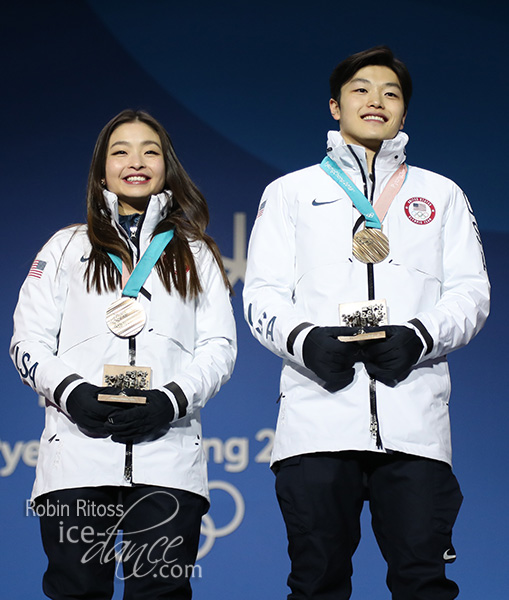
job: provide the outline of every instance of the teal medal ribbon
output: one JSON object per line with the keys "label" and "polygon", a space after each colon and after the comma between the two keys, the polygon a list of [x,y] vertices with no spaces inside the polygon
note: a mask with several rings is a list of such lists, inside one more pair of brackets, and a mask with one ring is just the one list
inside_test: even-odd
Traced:
{"label": "teal medal ribbon", "polygon": [[[146,321],[146,315],[142,305],[137,299],[142,287],[167,245],[174,236],[174,230],[170,229],[155,236],[127,280],[123,287],[122,296],[109,306],[106,313],[106,322],[110,330],[119,337],[128,338],[136,335],[144,328]],[[126,269],[119,257],[108,252],[108,254],[115,266],[121,274],[124,280],[126,276]]]}
{"label": "teal medal ribbon", "polygon": [[[170,242],[174,235],[174,229],[157,234],[152,240],[149,246],[135,267],[122,291],[122,295],[128,297],[137,298],[143,285],[169,242]],[[108,253],[114,264],[122,275],[123,267],[121,259],[112,253]]]}
{"label": "teal medal ribbon", "polygon": [[381,229],[381,223],[371,203],[335,162],[327,156],[321,162],[320,167],[347,193],[355,207],[365,218],[366,222],[365,224],[367,228],[372,228]]}

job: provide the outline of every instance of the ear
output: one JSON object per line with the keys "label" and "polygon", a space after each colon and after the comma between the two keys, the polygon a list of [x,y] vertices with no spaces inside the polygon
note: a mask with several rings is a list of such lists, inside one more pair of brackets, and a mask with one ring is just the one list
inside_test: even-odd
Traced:
{"label": "ear", "polygon": [[407,114],[406,111],[402,118],[400,126],[400,128],[398,129],[402,130],[404,126],[406,119]]}
{"label": "ear", "polygon": [[338,121],[340,120],[340,110],[339,105],[337,101],[331,98],[329,101],[329,106],[331,114],[333,118],[334,119]]}

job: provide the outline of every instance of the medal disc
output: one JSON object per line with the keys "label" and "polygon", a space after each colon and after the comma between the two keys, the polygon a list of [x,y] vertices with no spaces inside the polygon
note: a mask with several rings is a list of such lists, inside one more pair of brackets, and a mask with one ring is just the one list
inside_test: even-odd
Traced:
{"label": "medal disc", "polygon": [[372,228],[366,228],[354,234],[353,243],[353,256],[363,263],[378,263],[384,260],[389,255],[389,242],[387,237],[380,229]]}
{"label": "medal disc", "polygon": [[144,308],[136,299],[129,297],[122,297],[113,302],[108,308],[106,312],[106,321],[107,325],[112,332],[119,337],[126,338],[137,335],[143,328],[146,322],[146,316]]}

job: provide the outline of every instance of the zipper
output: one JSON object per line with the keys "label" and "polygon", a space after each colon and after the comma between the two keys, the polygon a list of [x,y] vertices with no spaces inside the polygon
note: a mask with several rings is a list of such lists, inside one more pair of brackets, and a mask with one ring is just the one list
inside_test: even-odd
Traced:
{"label": "zipper", "polygon": [[[376,380],[370,377],[369,394],[370,392],[370,432],[373,439],[375,440],[377,449],[383,450],[383,446],[380,433],[380,428],[377,409]],[[374,263],[368,263],[367,266],[368,288],[368,300],[375,300]],[[371,187],[370,201],[373,206],[374,203],[374,194],[376,185],[375,168],[375,164],[378,154],[378,150],[373,157],[371,178],[372,188]]]}
{"label": "zipper", "polygon": [[[125,457],[124,472],[124,479],[127,483],[132,484],[133,482],[132,478],[133,462],[133,443],[129,441],[126,445]],[[129,337],[129,365],[134,367],[136,356],[136,342],[135,337]]]}
{"label": "zipper", "polygon": [[[134,265],[134,260],[139,258],[139,243],[141,235],[141,231],[146,215],[146,210],[141,216],[138,225],[136,235],[133,240],[117,222],[117,229],[127,242]],[[129,441],[126,445],[124,468],[124,480],[129,484],[133,483],[132,473],[133,471],[133,443]],[[136,342],[135,337],[130,337],[128,341],[128,358],[129,366],[135,366],[136,362]]]}
{"label": "zipper", "polygon": [[[373,263],[368,263],[367,266],[368,290],[368,300],[375,300],[374,268]],[[374,195],[376,183],[375,170],[375,163],[378,153],[378,152],[373,156],[372,169],[372,173],[367,175],[370,177],[372,185],[371,190],[370,198],[369,198],[371,205],[374,205]]]}
{"label": "zipper", "polygon": [[[370,408],[370,423],[369,427],[371,436],[376,442],[376,447],[382,451],[383,446],[380,434],[380,429],[377,409],[376,380],[370,378],[369,386]],[[368,300],[375,300],[374,264],[373,263],[367,263],[367,276]],[[360,161],[349,145],[348,147],[350,151],[357,163],[363,180],[365,198],[368,198],[368,190],[367,179]],[[378,154],[378,150],[373,157],[371,182],[372,182],[371,194],[369,200],[373,206],[374,201],[374,194],[376,181],[375,178],[375,164]],[[363,217],[361,216],[357,221],[354,228],[354,233],[361,224]]]}
{"label": "zipper", "polygon": [[372,438],[376,441],[376,445],[377,449],[383,450],[383,446],[380,434],[380,430],[377,409],[376,382],[373,378],[370,378],[369,390],[370,396],[370,433]]}
{"label": "zipper", "polygon": [[124,472],[124,479],[127,483],[132,484],[133,482],[132,477],[132,473],[133,455],[132,457],[133,446],[132,442],[128,442],[126,445],[125,459]]}
{"label": "zipper", "polygon": [[[133,481],[132,477],[133,465],[133,443],[129,441],[126,445],[125,457],[124,472],[124,480],[128,483],[132,485]],[[135,366],[136,362],[136,338],[131,336],[128,340],[128,361],[130,366]]]}

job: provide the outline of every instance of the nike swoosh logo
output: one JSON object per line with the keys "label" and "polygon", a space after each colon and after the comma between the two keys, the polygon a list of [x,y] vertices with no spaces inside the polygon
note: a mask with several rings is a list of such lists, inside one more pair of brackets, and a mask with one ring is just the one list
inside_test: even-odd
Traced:
{"label": "nike swoosh logo", "polygon": [[82,261],[83,263],[88,261],[90,257],[81,256],[83,257],[80,258],[81,263]]}
{"label": "nike swoosh logo", "polygon": [[315,198],[312,202],[313,207],[314,206],[318,206],[323,205],[334,203],[340,200],[340,198],[330,201],[328,201],[318,202]]}
{"label": "nike swoosh logo", "polygon": [[457,557],[457,555],[455,553],[451,554],[449,554],[449,550],[451,549],[447,549],[444,553],[443,555],[443,559],[446,561],[451,561],[456,559]]}

